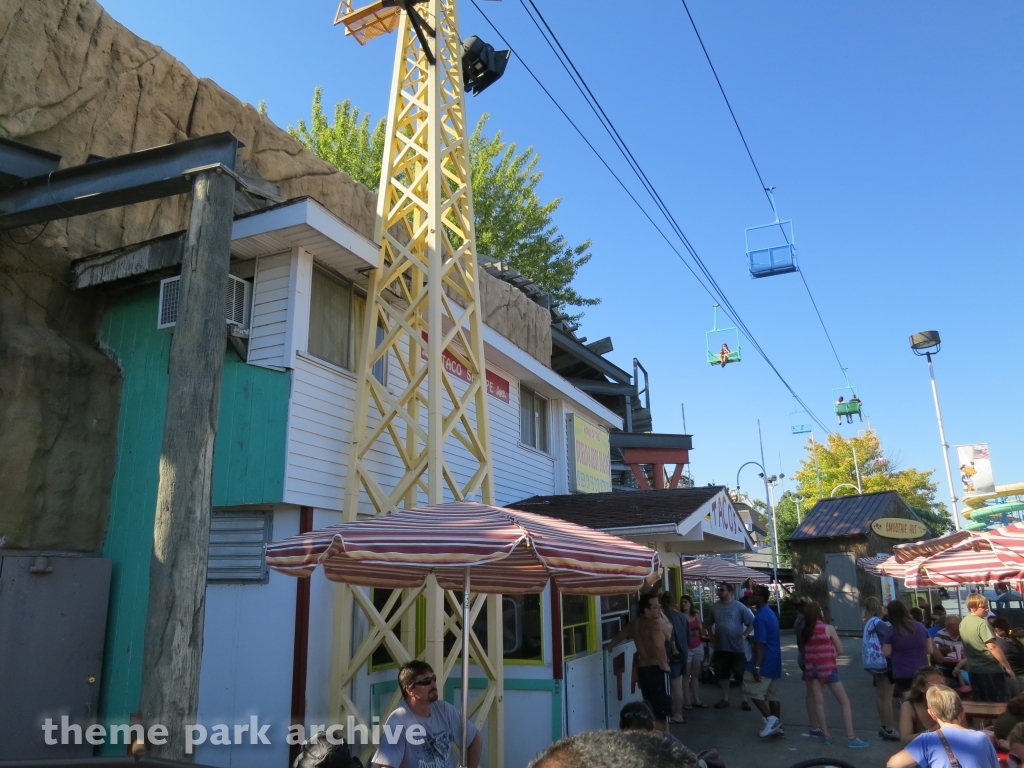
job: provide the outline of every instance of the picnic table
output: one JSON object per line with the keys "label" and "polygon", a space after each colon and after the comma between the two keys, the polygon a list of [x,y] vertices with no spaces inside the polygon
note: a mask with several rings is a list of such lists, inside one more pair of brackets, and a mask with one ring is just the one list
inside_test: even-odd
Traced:
{"label": "picnic table", "polygon": [[1007,705],[1005,702],[996,702],[962,701],[963,710],[967,719],[973,728],[982,729],[1006,711]]}

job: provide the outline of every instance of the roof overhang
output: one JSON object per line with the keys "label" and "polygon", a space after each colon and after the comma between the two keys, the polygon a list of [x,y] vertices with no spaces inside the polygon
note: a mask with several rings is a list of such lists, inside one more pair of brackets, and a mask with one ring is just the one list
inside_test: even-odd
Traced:
{"label": "roof overhang", "polygon": [[[376,245],[312,199],[300,198],[235,217],[232,229],[231,255],[234,260],[249,260],[286,251],[297,246],[310,252],[317,260],[350,279],[360,278],[367,270],[376,268],[379,250]],[[72,266],[75,288],[84,288],[151,274],[150,279],[176,269],[182,262],[186,232],[181,232],[141,244],[77,260]]]}
{"label": "roof overhang", "polygon": [[684,519],[678,523],[664,523],[606,528],[601,528],[606,532],[640,543],[655,545],[659,551],[690,555],[730,552],[753,552],[755,547],[727,492],[723,489]]}
{"label": "roof overhang", "polygon": [[298,247],[308,251],[320,262],[349,278],[359,277],[365,270],[377,268],[379,247],[312,199],[302,198],[236,218],[233,225],[231,251],[233,256],[240,259],[251,259]]}

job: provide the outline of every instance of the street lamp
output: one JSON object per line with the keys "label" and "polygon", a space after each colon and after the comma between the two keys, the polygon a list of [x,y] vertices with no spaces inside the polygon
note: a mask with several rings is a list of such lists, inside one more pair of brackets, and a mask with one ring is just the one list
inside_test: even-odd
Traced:
{"label": "street lamp", "polygon": [[770,483],[776,483],[782,479],[784,475],[777,477],[773,475],[769,480],[762,465],[754,461],[748,461],[742,465],[737,472],[736,482],[737,498],[740,490],[739,480],[742,469],[749,465],[753,465],[761,469],[759,476],[764,481],[766,497],[773,531],[773,575],[775,580],[777,609],[781,612],[780,603],[780,591],[781,587],[778,577],[778,542],[776,518],[772,493]]}
{"label": "street lamp", "polygon": [[952,507],[952,515],[956,531],[961,528],[957,506],[957,502],[948,455],[949,447],[945,437],[943,424],[932,359],[932,355],[937,354],[941,349],[941,340],[939,332],[933,330],[913,334],[910,338],[910,345],[915,355],[927,357],[932,391],[935,406],[943,457]]}

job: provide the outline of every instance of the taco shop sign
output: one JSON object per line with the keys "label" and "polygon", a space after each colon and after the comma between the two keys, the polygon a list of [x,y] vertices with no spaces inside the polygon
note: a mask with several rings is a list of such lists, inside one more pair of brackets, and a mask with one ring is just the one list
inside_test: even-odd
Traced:
{"label": "taco shop sign", "polygon": [[928,535],[928,530],[924,524],[918,521],[904,518],[879,518],[872,522],[871,527],[874,533],[884,538],[909,539],[916,539]]}

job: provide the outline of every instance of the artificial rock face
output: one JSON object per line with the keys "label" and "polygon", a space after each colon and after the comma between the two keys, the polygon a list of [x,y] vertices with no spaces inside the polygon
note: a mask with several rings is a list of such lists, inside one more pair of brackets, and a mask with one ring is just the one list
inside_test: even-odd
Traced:
{"label": "artificial rock face", "polygon": [[[118,365],[99,348],[97,332],[106,296],[101,290],[70,291],[68,266],[73,259],[135,244],[186,228],[189,200],[183,195],[102,212],[0,234],[0,508],[0,548],[94,551],[102,546],[116,456],[116,437],[121,379]],[[62,167],[83,163],[90,154],[107,157],[222,131],[232,131],[245,145],[239,157],[267,181],[280,186],[283,198],[312,197],[368,238],[373,236],[377,195],[311,153],[266,118],[207,79],[198,78],[161,48],[140,39],[110,17],[94,0],[4,0],[0,5],[0,131],[3,135],[62,155]],[[550,359],[549,313],[489,275],[481,274],[486,322],[547,365]]]}

